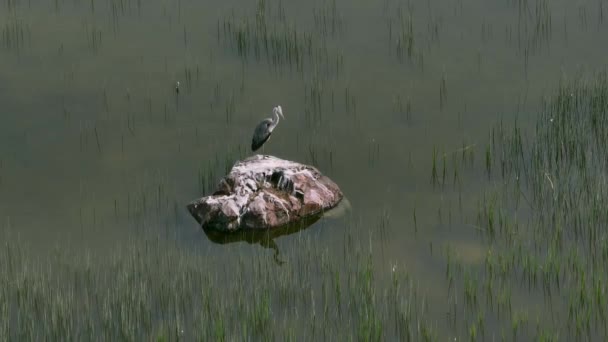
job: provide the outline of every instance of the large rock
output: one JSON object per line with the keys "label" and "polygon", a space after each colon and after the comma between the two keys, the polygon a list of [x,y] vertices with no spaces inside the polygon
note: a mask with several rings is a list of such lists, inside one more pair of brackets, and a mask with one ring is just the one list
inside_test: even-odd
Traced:
{"label": "large rock", "polygon": [[222,179],[215,193],[192,202],[188,206],[188,210],[203,227],[221,231],[230,232],[242,229],[258,230],[278,227],[320,214],[324,211],[334,207],[343,199],[343,194],[336,184],[313,167],[269,156],[256,155],[235,164],[229,174]]}

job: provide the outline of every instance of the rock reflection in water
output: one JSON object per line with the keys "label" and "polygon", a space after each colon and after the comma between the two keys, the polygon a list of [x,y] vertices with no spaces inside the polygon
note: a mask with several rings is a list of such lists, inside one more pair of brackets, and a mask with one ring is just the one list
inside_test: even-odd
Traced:
{"label": "rock reflection in water", "polygon": [[275,241],[275,239],[279,237],[293,234],[309,228],[321,218],[322,214],[313,216],[297,222],[280,227],[264,230],[241,230],[237,232],[230,233],[222,232],[206,227],[202,227],[205,233],[212,242],[220,244],[226,244],[244,241],[253,244],[259,244],[274,251],[273,258],[278,265],[282,265],[284,261],[280,260],[279,256],[280,252],[279,248]]}

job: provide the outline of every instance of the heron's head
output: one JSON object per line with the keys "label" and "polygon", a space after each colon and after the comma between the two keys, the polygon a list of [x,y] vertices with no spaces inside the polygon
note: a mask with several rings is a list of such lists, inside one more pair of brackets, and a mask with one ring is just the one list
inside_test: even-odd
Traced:
{"label": "heron's head", "polygon": [[273,112],[279,115],[284,119],[285,119],[283,114],[282,109],[280,105],[279,105],[273,109]]}

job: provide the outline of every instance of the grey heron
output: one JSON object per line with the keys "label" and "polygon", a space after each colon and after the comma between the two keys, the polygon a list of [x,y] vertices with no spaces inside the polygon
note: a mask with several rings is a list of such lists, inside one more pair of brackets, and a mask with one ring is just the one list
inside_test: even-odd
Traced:
{"label": "grey heron", "polygon": [[281,106],[279,105],[273,109],[273,117],[265,119],[256,126],[253,137],[251,148],[253,152],[257,150],[264,145],[265,142],[269,139],[272,132],[279,122],[279,116],[284,119]]}

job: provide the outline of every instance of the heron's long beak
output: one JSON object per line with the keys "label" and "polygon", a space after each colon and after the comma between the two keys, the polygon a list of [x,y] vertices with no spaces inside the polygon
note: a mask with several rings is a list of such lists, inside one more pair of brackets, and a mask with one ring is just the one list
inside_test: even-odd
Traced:
{"label": "heron's long beak", "polygon": [[282,111],[282,107],[280,105],[276,107],[275,106],[275,110],[284,120],[285,118]]}

